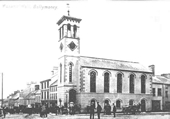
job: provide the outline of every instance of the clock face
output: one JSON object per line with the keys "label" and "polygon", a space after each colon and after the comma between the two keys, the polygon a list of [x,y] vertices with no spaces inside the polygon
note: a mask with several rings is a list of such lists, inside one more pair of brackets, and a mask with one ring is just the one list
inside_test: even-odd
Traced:
{"label": "clock face", "polygon": [[61,52],[63,49],[63,44],[61,42],[60,47]]}
{"label": "clock face", "polygon": [[77,46],[76,46],[74,42],[72,41],[68,46],[72,51],[75,50]]}

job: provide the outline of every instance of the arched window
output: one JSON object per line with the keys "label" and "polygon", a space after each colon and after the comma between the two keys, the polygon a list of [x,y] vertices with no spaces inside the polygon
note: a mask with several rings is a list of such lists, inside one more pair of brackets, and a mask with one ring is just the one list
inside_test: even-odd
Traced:
{"label": "arched window", "polygon": [[62,81],[62,64],[60,64],[60,84]]}
{"label": "arched window", "polygon": [[116,102],[116,106],[117,108],[121,108],[121,104],[120,100],[117,100]]}
{"label": "arched window", "polygon": [[69,81],[71,84],[72,80],[72,68],[73,64],[71,62],[69,65]]}
{"label": "arched window", "polygon": [[71,25],[69,24],[67,24],[67,30],[71,31]]}
{"label": "arched window", "polygon": [[134,75],[132,73],[130,76],[130,84],[129,89],[130,87],[130,93],[134,93]]}
{"label": "arched window", "polygon": [[90,92],[96,92],[96,74],[93,70],[91,73],[90,71]]}
{"label": "arched window", "polygon": [[109,92],[109,73],[107,71],[104,75],[104,92]]}
{"label": "arched window", "polygon": [[144,75],[142,75],[141,78],[141,93],[145,93],[145,92],[146,83],[145,85],[146,80],[145,82],[146,79]]}
{"label": "arched window", "polygon": [[117,93],[122,93],[122,75],[123,74],[119,73],[117,75]]}
{"label": "arched window", "polygon": [[77,26],[75,25],[74,24],[73,29],[74,33],[73,34],[74,38],[76,38]]}

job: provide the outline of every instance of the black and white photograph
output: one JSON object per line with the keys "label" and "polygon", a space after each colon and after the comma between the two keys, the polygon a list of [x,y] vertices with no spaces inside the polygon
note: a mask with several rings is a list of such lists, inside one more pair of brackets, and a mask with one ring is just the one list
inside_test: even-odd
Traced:
{"label": "black and white photograph", "polygon": [[169,54],[170,48],[170,1],[157,1],[143,0],[139,1],[135,0],[129,1],[117,0],[113,1],[109,0],[58,1],[47,1],[0,1],[0,119],[170,119],[170,58]]}

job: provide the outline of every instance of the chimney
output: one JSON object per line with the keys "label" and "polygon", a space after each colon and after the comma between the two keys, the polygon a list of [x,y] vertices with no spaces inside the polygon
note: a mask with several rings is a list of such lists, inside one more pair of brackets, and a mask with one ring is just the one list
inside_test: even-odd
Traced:
{"label": "chimney", "polygon": [[163,76],[169,79],[170,79],[170,73],[164,73],[166,74],[161,74],[161,76]]}
{"label": "chimney", "polygon": [[35,90],[39,90],[39,85],[35,85]]}
{"label": "chimney", "polygon": [[153,74],[154,77],[155,75],[155,65],[150,65],[149,67]]}

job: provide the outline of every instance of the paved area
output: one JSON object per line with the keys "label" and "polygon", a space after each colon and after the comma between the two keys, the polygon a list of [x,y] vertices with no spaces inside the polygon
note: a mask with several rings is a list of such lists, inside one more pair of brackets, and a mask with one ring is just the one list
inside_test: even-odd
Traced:
{"label": "paved area", "polygon": [[[170,119],[170,112],[165,112],[163,113],[157,112],[153,113],[143,113],[135,115],[129,115],[117,114],[115,118],[112,116],[114,115],[105,115],[101,114],[101,119],[166,119]],[[12,115],[8,114],[5,119],[90,119],[89,114],[85,114],[69,115],[57,115],[57,116],[54,114],[48,114],[48,117],[46,118],[42,118],[37,114],[30,115],[30,116],[26,114],[14,114]],[[99,119],[97,117],[97,113],[95,116],[95,119]]]}

